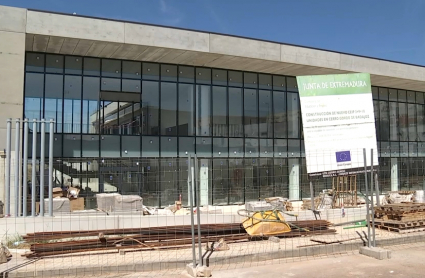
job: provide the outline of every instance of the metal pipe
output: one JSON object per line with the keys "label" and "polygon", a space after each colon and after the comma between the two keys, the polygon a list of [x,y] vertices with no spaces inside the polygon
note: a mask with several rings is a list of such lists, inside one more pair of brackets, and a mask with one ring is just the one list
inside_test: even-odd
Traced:
{"label": "metal pipe", "polygon": [[312,181],[310,181],[310,185],[311,199],[311,210],[314,211],[315,211],[314,196],[313,185]]}
{"label": "metal pipe", "polygon": [[371,183],[370,187],[371,199],[371,209],[372,227],[372,246],[375,247],[376,247],[375,240],[375,227],[374,210],[373,191],[374,178],[373,169],[373,149],[371,149],[371,164],[370,171],[371,169],[370,175]]}
{"label": "metal pipe", "polygon": [[15,193],[15,217],[19,217],[20,216],[19,211],[20,204],[19,195],[19,177],[20,163],[19,165],[20,157],[20,119],[16,119],[15,126],[15,175],[14,179]]}
{"label": "metal pipe", "polygon": [[40,151],[40,165],[39,169],[40,177],[40,214],[38,214],[42,217],[44,217],[44,210],[45,212],[44,203],[44,180],[45,160],[45,121],[43,118],[41,121],[41,130]]}
{"label": "metal pipe", "polygon": [[379,190],[378,178],[378,174],[376,173],[375,173],[375,183],[376,199],[376,204],[379,208],[380,205]]}
{"label": "metal pipe", "polygon": [[6,152],[6,167],[5,172],[6,176],[5,193],[5,214],[6,216],[10,216],[10,185],[11,167],[11,125],[12,119],[8,117],[7,121],[7,125]]}
{"label": "metal pipe", "polygon": [[196,153],[195,155],[194,162],[195,176],[194,180],[195,180],[194,186],[197,193],[196,196],[197,198],[196,203],[197,211],[196,209],[197,215],[198,237],[198,247],[199,263],[201,267],[203,265],[202,258],[202,250],[201,237],[200,218],[200,205],[201,199],[200,190],[200,186],[198,170],[198,161]]}
{"label": "metal pipe", "polygon": [[371,247],[370,232],[370,223],[369,204],[368,188],[367,169],[367,165],[366,154],[366,150],[365,148],[363,149],[364,163],[365,182],[365,188],[366,194],[365,198],[366,204],[367,222],[368,238],[368,247]]}
{"label": "metal pipe", "polygon": [[32,167],[31,196],[31,214],[34,218],[36,215],[36,162],[37,138],[37,120],[33,118],[33,128],[32,133],[33,131],[32,150]]}
{"label": "metal pipe", "polygon": [[49,144],[49,216],[53,218],[53,154],[54,126],[54,120],[50,118],[50,125]]}
{"label": "metal pipe", "polygon": [[23,207],[22,211],[23,213],[23,217],[27,217],[27,208],[28,182],[27,184],[28,178],[28,133],[29,128],[28,123],[28,119],[24,119],[24,138],[23,163],[23,180],[22,178],[23,186],[22,192],[23,198]]}
{"label": "metal pipe", "polygon": [[188,162],[188,180],[189,198],[190,212],[191,218],[190,216],[191,221],[191,225],[192,245],[192,254],[193,262],[192,266],[196,268],[196,261],[195,242],[194,222],[193,204],[193,200],[192,181],[192,174],[191,161],[191,157],[189,153]]}

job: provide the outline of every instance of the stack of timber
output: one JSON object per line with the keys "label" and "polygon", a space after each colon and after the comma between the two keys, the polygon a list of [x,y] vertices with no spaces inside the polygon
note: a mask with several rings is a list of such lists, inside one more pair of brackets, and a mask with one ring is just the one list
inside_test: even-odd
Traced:
{"label": "stack of timber", "polygon": [[425,203],[400,203],[396,204],[389,204],[378,207],[375,207],[375,226],[378,228],[390,231],[401,233],[409,233],[414,232],[425,231]]}
{"label": "stack of timber", "polygon": [[[30,233],[23,237],[26,242],[30,244],[30,252],[21,255],[28,258],[55,256],[76,253],[97,251],[136,250],[140,251],[149,250],[156,250],[176,248],[190,248],[192,241],[190,225],[183,225],[179,226],[153,227],[148,228],[128,229],[93,230],[89,231],[68,231],[48,232]],[[227,243],[232,243],[252,240],[240,223],[228,223],[224,224],[201,224],[201,239],[202,243],[217,241],[222,239]],[[288,233],[276,236],[289,237],[293,237],[310,235],[335,233],[335,230],[328,228],[332,224],[325,220],[311,220],[307,221],[295,221],[291,222],[292,231]],[[197,243],[197,230],[195,230],[195,239]]]}

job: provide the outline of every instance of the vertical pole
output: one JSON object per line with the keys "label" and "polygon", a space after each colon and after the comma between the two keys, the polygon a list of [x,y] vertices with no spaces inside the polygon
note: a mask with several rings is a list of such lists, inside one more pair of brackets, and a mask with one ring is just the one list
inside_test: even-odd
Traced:
{"label": "vertical pole", "polygon": [[194,160],[195,178],[195,184],[194,182],[195,189],[197,193],[196,196],[197,196],[196,205],[197,209],[196,210],[197,214],[197,218],[198,238],[198,249],[199,263],[201,267],[203,265],[202,258],[202,250],[201,237],[200,218],[200,204],[201,200],[200,189],[199,179],[198,170],[198,161],[196,153],[195,156]]}
{"label": "vertical pole", "polygon": [[7,122],[7,136],[6,141],[7,139],[6,148],[6,167],[5,172],[6,176],[5,193],[5,214],[6,216],[10,216],[10,188],[11,162],[11,125],[12,119],[8,117]]}
{"label": "vertical pole", "polygon": [[371,205],[371,209],[372,227],[372,246],[375,247],[376,247],[375,242],[375,227],[374,210],[373,191],[374,178],[373,165],[373,149],[371,149],[371,164],[370,171],[371,169],[370,175],[371,183],[370,187]]}
{"label": "vertical pole", "polygon": [[20,151],[19,153],[20,147],[20,119],[16,119],[15,126],[15,176],[14,180],[15,190],[15,217],[19,217],[20,216],[19,211],[20,204],[19,195],[19,177],[20,163],[19,165],[20,157]]}
{"label": "vertical pole", "polygon": [[192,181],[192,174],[191,161],[191,157],[189,153],[188,162],[188,182],[189,196],[189,200],[191,220],[191,225],[192,245],[192,257],[193,261],[192,266],[196,268],[196,261],[195,242],[194,222],[193,204],[193,200]]}
{"label": "vertical pole", "polygon": [[379,191],[378,177],[378,173],[375,173],[375,189],[376,193],[375,191],[376,195],[376,204],[379,208],[380,204],[380,200],[379,195],[380,189]]}
{"label": "vertical pole", "polygon": [[363,150],[364,162],[365,184],[365,197],[366,205],[367,221],[368,239],[368,247],[371,247],[370,230],[370,221],[369,206],[368,185],[367,168],[366,151],[365,147]]}
{"label": "vertical pole", "polygon": [[41,118],[41,130],[40,151],[40,165],[39,169],[40,179],[40,214],[38,214],[42,217],[44,217],[44,209],[45,211],[44,204],[44,178],[45,162],[45,120]]}
{"label": "vertical pole", "polygon": [[33,131],[32,150],[32,172],[31,193],[31,216],[35,217],[36,215],[36,164],[36,160],[37,140],[37,123],[36,119],[33,119],[33,128],[32,133]]}
{"label": "vertical pole", "polygon": [[53,218],[53,151],[54,131],[54,120],[50,118],[50,124],[49,143],[49,216]]}
{"label": "vertical pole", "polygon": [[28,130],[29,128],[28,123],[28,119],[24,119],[24,138],[23,163],[23,177],[22,182],[23,190],[22,188],[23,202],[23,217],[27,217],[27,209],[28,185],[27,180],[28,182]]}
{"label": "vertical pole", "polygon": [[314,196],[313,184],[311,180],[310,182],[310,186],[311,200],[311,210],[314,211],[315,211]]}

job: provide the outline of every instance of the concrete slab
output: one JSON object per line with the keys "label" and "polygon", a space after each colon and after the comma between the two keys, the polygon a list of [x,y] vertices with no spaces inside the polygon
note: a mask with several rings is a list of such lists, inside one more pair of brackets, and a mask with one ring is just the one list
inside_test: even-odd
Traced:
{"label": "concrete slab", "polygon": [[27,13],[26,9],[12,7],[4,6],[0,6],[0,31],[7,31],[14,32],[25,33],[26,27],[26,13]]}
{"label": "concrete slab", "polygon": [[359,253],[369,257],[372,257],[376,259],[381,260],[390,259],[391,257],[391,250],[387,250],[382,248],[376,247],[361,247],[359,251]]}

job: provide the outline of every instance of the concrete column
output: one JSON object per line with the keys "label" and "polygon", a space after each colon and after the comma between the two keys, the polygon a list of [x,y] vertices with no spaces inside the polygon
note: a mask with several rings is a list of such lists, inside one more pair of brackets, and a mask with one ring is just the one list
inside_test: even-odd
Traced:
{"label": "concrete column", "polygon": [[[5,119],[0,122],[0,151],[6,148],[6,118],[23,118],[24,70],[26,26],[26,10],[24,9],[0,6],[0,74],[1,94],[2,100],[0,104],[0,119]],[[2,174],[0,181],[0,200],[4,202],[4,178]],[[13,130],[11,143],[13,156],[14,150],[15,135]],[[14,208],[14,189],[11,187],[11,199],[13,203],[10,208]],[[0,165],[5,165],[5,158],[2,154]],[[10,173],[14,175],[13,166]],[[15,163],[12,155],[12,165]]]}
{"label": "concrete column", "polygon": [[391,191],[395,191],[399,190],[399,185],[398,168],[398,164],[397,162],[398,158],[391,158]]}
{"label": "concrete column", "polygon": [[300,198],[300,193],[299,195],[300,187],[300,170],[299,159],[290,159],[288,160],[289,170],[289,199],[292,200],[299,200]]}

